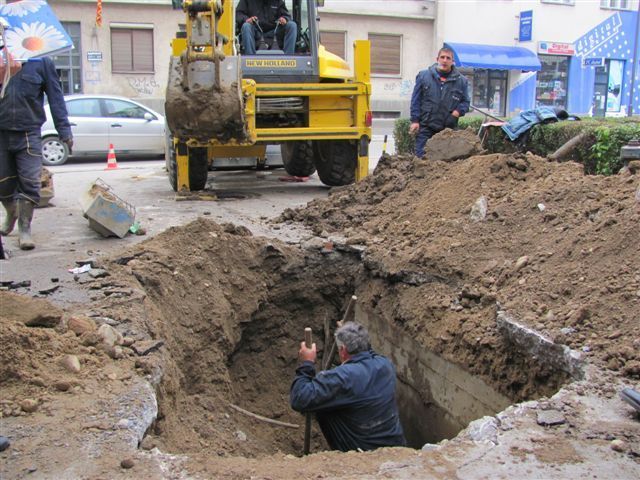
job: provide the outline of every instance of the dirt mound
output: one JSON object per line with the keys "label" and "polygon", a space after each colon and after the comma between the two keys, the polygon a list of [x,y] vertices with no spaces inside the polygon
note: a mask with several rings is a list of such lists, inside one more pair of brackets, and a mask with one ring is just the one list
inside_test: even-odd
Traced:
{"label": "dirt mound", "polygon": [[433,161],[452,161],[469,157],[475,155],[485,153],[480,139],[473,130],[467,129],[460,131],[455,131],[450,129],[446,129],[441,132],[433,136],[426,144],[424,158]]}
{"label": "dirt mound", "polygon": [[640,378],[640,340],[637,315],[640,310],[640,204],[635,197],[640,184],[637,176],[623,175],[613,177],[585,176],[580,165],[572,163],[554,163],[531,154],[521,155],[480,155],[450,163],[399,156],[382,158],[374,174],[355,186],[333,190],[327,200],[316,200],[297,211],[288,210],[279,218],[283,221],[304,222],[320,236],[344,235],[348,244],[366,244],[366,258],[370,267],[405,277],[458,278],[459,302],[463,307],[473,298],[492,298],[523,322],[559,343],[564,343],[611,369],[631,378]]}

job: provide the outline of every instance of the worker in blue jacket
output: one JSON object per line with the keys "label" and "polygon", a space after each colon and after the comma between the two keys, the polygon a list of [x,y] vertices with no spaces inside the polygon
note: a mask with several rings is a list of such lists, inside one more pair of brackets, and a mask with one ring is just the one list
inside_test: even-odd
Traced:
{"label": "worker in blue jacket", "polygon": [[454,67],[454,52],[446,47],[442,47],[438,53],[437,62],[429,68],[418,73],[411,100],[410,111],[410,118],[411,122],[409,130],[411,134],[416,134],[416,155],[422,158],[427,140],[437,133],[447,128],[453,128],[457,126],[459,117],[463,116],[468,112],[470,105],[467,79]]}
{"label": "worker in blue jacket", "polygon": [[330,447],[340,451],[358,450],[371,450],[386,446],[404,446],[406,442],[400,422],[395,396],[396,376],[395,368],[387,358],[371,350],[368,332],[364,326],[354,322],[347,322],[335,332],[335,340],[342,365],[315,374],[316,344],[309,348],[302,342],[299,353],[300,364],[290,390],[290,402],[293,409],[302,412],[315,412],[318,423]]}
{"label": "worker in blue jacket", "polygon": [[46,94],[55,126],[61,140],[67,144],[70,152],[73,144],[72,134],[60,82],[53,60],[47,57],[27,61],[13,77],[3,76],[0,80],[0,92],[4,93],[0,101],[0,199],[6,211],[0,230],[0,235],[7,235],[12,232],[17,219],[19,234],[19,247],[24,250],[34,249],[35,244],[31,236],[31,225],[34,208],[40,201],[41,173],[42,168],[41,127],[46,120],[44,108],[44,95]]}

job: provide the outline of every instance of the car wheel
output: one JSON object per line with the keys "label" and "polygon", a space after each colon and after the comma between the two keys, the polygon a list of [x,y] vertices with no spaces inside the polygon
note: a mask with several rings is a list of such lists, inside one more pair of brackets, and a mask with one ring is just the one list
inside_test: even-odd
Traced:
{"label": "car wheel", "polygon": [[56,136],[51,136],[43,139],[42,144],[42,161],[45,166],[55,166],[63,164],[68,160],[69,152],[68,146],[64,143]]}

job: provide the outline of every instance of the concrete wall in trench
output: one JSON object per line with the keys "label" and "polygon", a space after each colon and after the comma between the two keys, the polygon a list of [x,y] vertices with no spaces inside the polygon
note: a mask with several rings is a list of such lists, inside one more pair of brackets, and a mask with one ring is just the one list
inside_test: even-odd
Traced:
{"label": "concrete wall in trench", "polygon": [[374,350],[390,358],[396,366],[398,377],[398,403],[402,422],[409,445],[417,449],[426,443],[436,443],[445,438],[452,438],[472,421],[486,415],[493,415],[507,407],[512,403],[510,399],[495,391],[480,379],[425,348],[412,338],[367,308],[357,305],[355,312],[355,319],[368,328]]}

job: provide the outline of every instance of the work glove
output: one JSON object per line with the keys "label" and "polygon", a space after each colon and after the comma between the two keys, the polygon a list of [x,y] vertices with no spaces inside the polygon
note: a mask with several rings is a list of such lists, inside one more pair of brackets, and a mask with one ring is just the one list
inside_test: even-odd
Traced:
{"label": "work glove", "polygon": [[73,143],[73,138],[69,137],[71,138],[64,139],[61,141],[67,145],[69,152],[71,155],[74,142]]}

